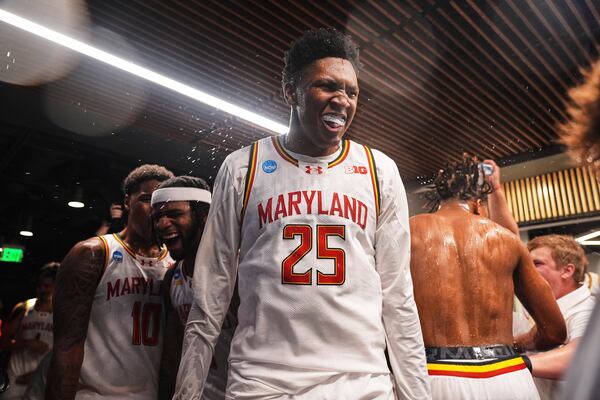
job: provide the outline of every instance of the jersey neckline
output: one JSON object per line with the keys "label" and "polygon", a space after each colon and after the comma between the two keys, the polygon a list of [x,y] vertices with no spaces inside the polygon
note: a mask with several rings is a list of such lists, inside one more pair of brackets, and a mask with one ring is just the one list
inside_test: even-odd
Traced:
{"label": "jersey neckline", "polygon": [[[278,154],[286,161],[298,167],[300,166],[300,161],[295,157],[287,151],[281,142],[281,138],[283,135],[279,136],[274,136],[271,138],[275,149]],[[344,161],[347,156],[349,152],[350,142],[347,140],[343,140],[342,143],[341,148],[337,157],[327,163],[329,169],[330,168],[335,167]]]}
{"label": "jersey neckline", "polygon": [[137,260],[153,260],[160,261],[164,259],[168,255],[168,251],[164,246],[161,250],[161,253],[156,257],[147,257],[136,253],[127,243],[123,241],[117,233],[112,233],[113,237],[120,243],[127,252],[127,253],[133,257]]}

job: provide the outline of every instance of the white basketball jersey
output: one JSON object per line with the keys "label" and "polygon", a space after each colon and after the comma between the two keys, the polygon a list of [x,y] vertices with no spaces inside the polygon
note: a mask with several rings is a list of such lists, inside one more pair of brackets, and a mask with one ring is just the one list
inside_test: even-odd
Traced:
{"label": "white basketball jersey", "polygon": [[[18,336],[23,340],[39,340],[47,344],[51,350],[53,343],[53,314],[50,312],[42,312],[34,309],[35,305],[36,299],[30,299],[25,302],[25,311],[19,329]],[[27,349],[21,349],[11,353],[9,364],[8,371],[11,376],[16,377],[35,371],[41,360],[45,354],[39,354]]]}
{"label": "white basketball jersey", "polygon": [[170,297],[171,303],[177,314],[183,326],[185,326],[193,300],[192,281],[192,277],[187,277],[182,268],[183,262],[178,262],[174,268],[170,288]]}
{"label": "white basketball jersey", "polygon": [[80,387],[75,399],[156,399],[158,395],[158,376],[161,356],[164,325],[163,304],[161,293],[161,284],[166,271],[173,263],[166,250],[157,258],[147,258],[136,254],[115,234],[100,237],[105,246],[107,265],[96,291],[91,312],[80,379]]}
{"label": "white basketball jersey", "polygon": [[374,159],[371,150],[365,146],[346,140],[335,158],[314,158],[291,154],[283,148],[277,137],[260,140],[252,146],[245,193],[239,261],[238,281],[240,298],[239,323],[232,343],[230,362],[250,362],[254,365],[277,365],[298,369],[343,372],[389,373],[384,353],[386,345],[382,317],[382,286],[375,262],[375,235],[379,206],[379,190]]}
{"label": "white basketball jersey", "polygon": [[[232,338],[237,325],[237,321],[234,310],[230,309],[227,314],[220,333],[215,349],[211,366],[203,393],[202,400],[221,400],[225,398],[225,391],[227,382],[228,362],[228,357]],[[170,289],[170,299],[173,307],[177,312],[183,327],[186,324],[193,299],[192,282],[192,277],[187,277],[182,268],[183,262],[178,262],[174,269]]]}

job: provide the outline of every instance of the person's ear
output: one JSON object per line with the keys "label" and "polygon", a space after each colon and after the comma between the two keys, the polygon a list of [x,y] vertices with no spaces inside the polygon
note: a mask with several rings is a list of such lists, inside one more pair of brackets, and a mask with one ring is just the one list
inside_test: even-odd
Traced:
{"label": "person's ear", "polygon": [[296,86],[291,83],[287,83],[283,85],[283,92],[284,98],[288,105],[293,106],[297,105],[297,99]]}
{"label": "person's ear", "polygon": [[576,269],[574,265],[575,264],[569,263],[561,267],[563,268],[563,272],[561,274],[561,278],[565,279],[570,278],[572,278],[573,274],[574,274]]}
{"label": "person's ear", "polygon": [[124,200],[124,207],[127,212],[131,211],[130,210],[130,202],[131,198],[129,194],[126,194]]}

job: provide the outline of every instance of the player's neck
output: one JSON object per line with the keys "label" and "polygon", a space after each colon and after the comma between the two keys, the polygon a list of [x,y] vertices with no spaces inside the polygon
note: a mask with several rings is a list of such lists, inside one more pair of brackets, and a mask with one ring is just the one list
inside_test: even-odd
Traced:
{"label": "player's neck", "polygon": [[463,200],[454,199],[450,199],[443,202],[440,206],[439,211],[446,211],[450,212],[463,211],[470,213],[472,213],[471,208],[467,202]]}
{"label": "player's neck", "polygon": [[157,257],[160,253],[160,248],[155,244],[151,238],[147,238],[142,236],[138,234],[133,230],[127,227],[118,234],[122,241],[126,243],[136,254],[147,257]]}
{"label": "player's neck", "polygon": [[196,253],[194,250],[190,255],[183,259],[182,264],[182,269],[185,275],[189,277],[193,277],[195,261]]}
{"label": "player's neck", "polygon": [[312,157],[321,157],[328,156],[335,153],[339,148],[339,144],[332,146],[319,146],[309,140],[299,123],[294,123],[294,118],[292,118],[292,122],[290,124],[290,130],[283,138],[283,143],[285,148],[290,151],[296,153]]}
{"label": "player's neck", "polygon": [[52,303],[51,299],[41,300],[38,298],[36,301],[34,308],[36,311],[45,312],[52,312]]}

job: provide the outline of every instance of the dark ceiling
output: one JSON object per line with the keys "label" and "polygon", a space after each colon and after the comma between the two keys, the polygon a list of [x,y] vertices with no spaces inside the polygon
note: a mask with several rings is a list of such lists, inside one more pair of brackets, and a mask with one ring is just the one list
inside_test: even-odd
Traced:
{"label": "dark ceiling", "polygon": [[[600,4],[592,0],[562,1],[310,1],[138,0],[118,1],[96,0],[87,2],[89,25],[75,33],[90,43],[180,81],[285,124],[289,113],[279,94],[283,51],[306,29],[331,25],[352,35],[361,48],[362,63],[359,113],[348,136],[387,153],[395,160],[406,182],[428,175],[449,158],[458,158],[464,150],[485,157],[512,162],[555,151],[555,124],[565,120],[566,90],[581,80],[581,71],[597,57],[600,40]],[[59,257],[76,240],[92,234],[111,201],[120,197],[118,185],[129,169],[143,162],[163,163],[178,173],[196,174],[212,180],[224,155],[270,133],[239,119],[85,57],[56,60],[59,48],[0,23],[0,56],[0,80],[11,83],[20,71],[43,66],[50,73],[71,61],[67,74],[53,82],[28,86],[0,83],[0,137],[2,200],[0,204],[0,235],[7,241],[16,240],[15,231],[31,215],[40,229],[35,242],[48,252],[38,259]],[[85,210],[71,210],[64,204],[78,186],[83,187],[88,206]]]}

